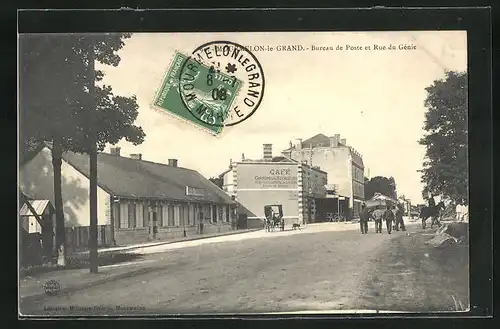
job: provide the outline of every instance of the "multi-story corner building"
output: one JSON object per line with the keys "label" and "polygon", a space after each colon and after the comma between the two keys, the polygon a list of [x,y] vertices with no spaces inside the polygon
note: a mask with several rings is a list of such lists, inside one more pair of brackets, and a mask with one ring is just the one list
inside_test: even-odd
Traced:
{"label": "multi-story corner building", "polygon": [[316,218],[315,201],[326,197],[325,185],[327,181],[327,174],[318,167],[312,167],[298,161],[292,160],[282,156],[272,157],[272,144],[264,144],[263,153],[263,158],[257,160],[245,159],[243,155],[241,161],[231,161],[228,169],[219,176],[223,178],[223,190],[236,200],[239,205],[238,213],[247,215],[248,221],[248,227],[262,227],[264,216],[264,206],[272,204],[282,204],[286,226],[296,223],[305,224],[315,222]]}
{"label": "multi-story corner building", "polygon": [[311,166],[318,166],[327,173],[328,186],[335,186],[335,196],[344,202],[351,210],[350,214],[355,218],[358,216],[364,197],[364,165],[362,157],[353,147],[348,146],[345,138],[341,138],[339,134],[329,137],[323,134],[319,134],[304,141],[297,139],[295,144],[290,143],[290,147],[282,151],[282,155],[301,163],[306,163]]}

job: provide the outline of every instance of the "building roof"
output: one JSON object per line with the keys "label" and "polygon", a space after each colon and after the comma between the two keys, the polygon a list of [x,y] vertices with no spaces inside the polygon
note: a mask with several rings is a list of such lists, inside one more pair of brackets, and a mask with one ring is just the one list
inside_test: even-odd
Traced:
{"label": "building roof", "polygon": [[[200,202],[208,202],[222,204],[234,204],[234,202],[224,191],[194,170],[169,165],[104,153],[98,153],[98,182],[101,187],[116,196],[135,198],[148,198]],[[88,156],[71,152],[63,154],[64,159],[84,175],[89,178],[89,165]],[[186,186],[204,190],[204,197],[186,196]]]}
{"label": "building roof", "polygon": [[326,147],[330,146],[330,141],[329,137],[325,135],[320,133],[302,142],[302,147],[305,148],[322,146]]}
{"label": "building roof", "polygon": [[[49,200],[29,200],[30,203],[34,209],[37,215],[42,216],[47,207],[51,207],[53,210],[53,207]],[[30,210],[28,206],[24,203],[19,212],[20,217],[21,216],[34,216],[34,215]]]}
{"label": "building roof", "polygon": [[[330,138],[322,133],[320,133],[303,141],[302,142],[302,149],[305,149],[317,147],[330,147]],[[364,168],[364,164],[362,158],[353,148],[343,144],[339,140],[339,146],[349,147],[354,163],[363,168]],[[284,150],[281,152],[286,152],[294,149],[294,146],[291,147]]]}
{"label": "building roof", "polygon": [[[98,186],[114,196],[126,198],[169,200],[224,204],[234,204],[234,202],[224,191],[194,170],[153,162],[104,153],[98,153]],[[70,152],[63,153],[63,159],[83,175],[89,178],[89,155]],[[186,186],[204,190],[204,196],[186,196]],[[50,148],[49,143],[44,146]]]}

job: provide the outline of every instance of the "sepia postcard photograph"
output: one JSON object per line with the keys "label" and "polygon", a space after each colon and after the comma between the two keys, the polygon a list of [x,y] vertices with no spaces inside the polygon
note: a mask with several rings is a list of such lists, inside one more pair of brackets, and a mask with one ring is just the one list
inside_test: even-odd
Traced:
{"label": "sepia postcard photograph", "polygon": [[19,282],[19,314],[26,317],[262,314],[300,314],[466,312],[471,308],[469,280],[468,71],[467,31],[427,31],[147,33],[18,33],[19,210],[18,227]]}

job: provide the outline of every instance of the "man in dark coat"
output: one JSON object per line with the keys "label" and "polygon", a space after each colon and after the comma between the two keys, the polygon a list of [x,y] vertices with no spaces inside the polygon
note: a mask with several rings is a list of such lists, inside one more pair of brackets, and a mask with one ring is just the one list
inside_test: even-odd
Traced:
{"label": "man in dark coat", "polygon": [[368,224],[369,216],[370,216],[365,204],[363,203],[361,207],[362,208],[360,214],[360,224],[361,232],[362,234],[366,234],[368,231]]}
{"label": "man in dark coat", "polygon": [[394,220],[394,214],[392,210],[392,206],[391,205],[387,205],[387,207],[384,213],[383,217],[386,222],[386,225],[388,234],[391,234],[392,228],[392,224]]}
{"label": "man in dark coat", "polygon": [[398,205],[400,206],[396,207],[395,218],[395,224],[396,222],[395,229],[398,232],[400,227],[402,231],[406,231],[406,230],[403,219],[403,214],[402,205]]}
{"label": "man in dark coat", "polygon": [[430,197],[428,201],[428,204],[429,208],[432,208],[436,206],[435,200],[434,198],[434,194],[431,193]]}

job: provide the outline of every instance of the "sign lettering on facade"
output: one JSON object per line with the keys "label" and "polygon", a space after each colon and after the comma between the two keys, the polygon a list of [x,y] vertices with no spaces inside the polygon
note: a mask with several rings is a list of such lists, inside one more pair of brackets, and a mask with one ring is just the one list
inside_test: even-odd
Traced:
{"label": "sign lettering on facade", "polygon": [[186,196],[193,196],[202,197],[205,195],[205,191],[203,188],[199,188],[188,186],[186,186]]}
{"label": "sign lettering on facade", "polygon": [[269,164],[246,164],[238,166],[238,189],[297,189],[298,187],[297,180],[298,172],[296,164],[277,165]]}

